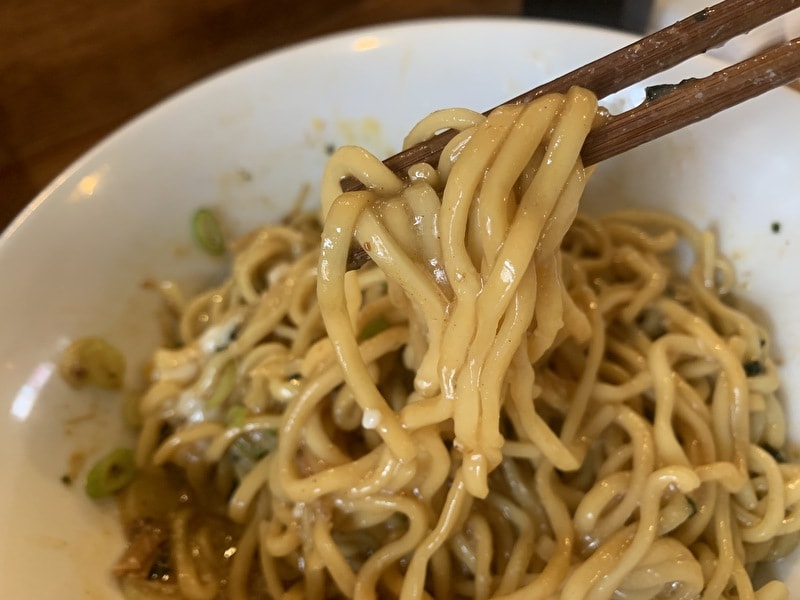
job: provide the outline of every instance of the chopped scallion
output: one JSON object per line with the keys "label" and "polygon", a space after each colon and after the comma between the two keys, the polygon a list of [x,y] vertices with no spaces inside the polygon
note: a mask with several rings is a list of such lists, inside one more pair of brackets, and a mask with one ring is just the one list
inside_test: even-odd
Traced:
{"label": "chopped scallion", "polygon": [[135,478],[136,470],[133,450],[125,448],[119,448],[112,451],[98,461],[88,473],[85,488],[87,495],[93,498],[101,498],[116,493],[128,485]]}
{"label": "chopped scallion", "polygon": [[202,208],[196,211],[192,219],[192,233],[195,240],[201,248],[210,254],[216,256],[223,254],[226,249],[225,239],[221,225],[214,213],[210,209]]}
{"label": "chopped scallion", "polygon": [[265,430],[247,435],[243,435],[239,437],[230,445],[229,450],[235,473],[240,480],[244,478],[260,460],[275,448],[277,444],[277,432],[270,430]]}
{"label": "chopped scallion", "polygon": [[247,410],[245,406],[239,405],[230,407],[225,416],[225,422],[228,427],[240,427],[244,425],[247,414]]}
{"label": "chopped scallion", "polygon": [[114,347],[103,339],[98,337],[86,337],[74,341],[65,351],[61,358],[59,365],[60,374],[69,385],[75,388],[81,388],[87,385],[94,385],[102,388],[113,389],[119,389],[123,383],[125,368],[125,361],[123,355]]}

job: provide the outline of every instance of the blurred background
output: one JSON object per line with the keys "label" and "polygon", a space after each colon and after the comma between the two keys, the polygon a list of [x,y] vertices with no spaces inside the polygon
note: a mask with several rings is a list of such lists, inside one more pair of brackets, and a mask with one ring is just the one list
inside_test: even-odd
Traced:
{"label": "blurred background", "polygon": [[[644,31],[656,10],[698,2],[692,0],[71,0],[1,0],[0,5],[0,231],[48,183],[82,153],[120,125],[180,89],[226,67],[281,46],[344,29],[393,21],[446,16],[480,15],[537,17],[585,22],[638,32]],[[679,16],[689,13],[689,6],[678,6]]]}

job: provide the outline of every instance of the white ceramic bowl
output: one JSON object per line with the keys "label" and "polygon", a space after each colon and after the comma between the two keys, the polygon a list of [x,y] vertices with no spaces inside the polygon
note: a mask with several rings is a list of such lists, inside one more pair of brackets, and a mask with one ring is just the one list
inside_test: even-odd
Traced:
{"label": "white ceramic bowl", "polygon": [[[123,349],[132,365],[138,365],[157,340],[156,299],[139,285],[145,277],[171,278],[197,286],[222,273],[224,265],[203,255],[191,243],[188,222],[196,206],[215,206],[230,227],[239,232],[282,215],[304,185],[309,185],[309,202],[316,202],[316,186],[329,144],[360,143],[381,156],[396,150],[405,132],[419,117],[436,108],[460,105],[483,110],[631,41],[627,35],[577,26],[517,20],[464,20],[427,22],[366,29],[314,41],[271,54],[224,73],[169,100],[120,130],[77,162],[46,189],[0,238],[0,469],[0,595],[5,598],[116,598],[109,570],[123,543],[111,507],[87,500],[78,484],[68,488],[60,481],[71,460],[91,459],[120,442],[118,405],[110,395],[71,392],[54,372],[54,364],[70,338],[101,334]],[[794,307],[800,294],[800,136],[800,93],[780,90],[603,165],[592,181],[586,204],[594,210],[631,204],[669,208],[721,234],[724,250],[736,259],[746,296],[766,309],[782,360],[786,398],[800,398],[800,323]],[[658,81],[674,82],[687,75],[705,74],[719,65],[701,57]],[[644,96],[642,84],[611,99],[614,108],[635,104]],[[795,440],[800,440],[800,410],[790,406],[789,417]],[[782,571],[798,590],[799,572],[789,560]],[[771,232],[772,222],[781,222],[780,234]]]}

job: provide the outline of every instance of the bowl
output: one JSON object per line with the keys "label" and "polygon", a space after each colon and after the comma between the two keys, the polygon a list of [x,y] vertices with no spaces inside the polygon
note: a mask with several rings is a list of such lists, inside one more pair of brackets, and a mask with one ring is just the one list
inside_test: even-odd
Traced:
{"label": "bowl", "polygon": [[[88,500],[80,482],[87,465],[126,436],[114,394],[71,390],[58,375],[57,360],[71,339],[100,334],[124,351],[132,372],[158,341],[157,298],[142,282],[167,277],[195,290],[221,276],[226,263],[207,256],[192,243],[189,221],[199,206],[213,206],[233,234],[281,217],[299,197],[315,206],[321,170],[333,145],[360,143],[380,157],[392,154],[416,119],[439,107],[462,106],[483,110],[632,41],[627,34],[580,26],[528,20],[452,19],[367,28],[315,40],[269,54],[222,73],[171,98],[119,130],[71,166],[32,202],[0,237],[0,403],[0,464],[5,490],[0,496],[0,575],[4,598],[118,598],[109,570],[124,544],[112,503]],[[800,441],[800,410],[791,399],[800,397],[800,323],[794,307],[800,294],[800,182],[800,138],[789,124],[800,123],[800,93],[780,89],[601,165],[591,181],[583,206],[593,212],[630,205],[668,209],[719,233],[723,250],[734,259],[740,276],[740,292],[765,311],[779,354],[791,434]],[[702,56],[654,79],[666,83],[713,71],[720,63]],[[638,103],[644,96],[645,81],[604,101],[613,112]],[[800,562],[792,557],[777,566],[781,577],[800,590]]]}

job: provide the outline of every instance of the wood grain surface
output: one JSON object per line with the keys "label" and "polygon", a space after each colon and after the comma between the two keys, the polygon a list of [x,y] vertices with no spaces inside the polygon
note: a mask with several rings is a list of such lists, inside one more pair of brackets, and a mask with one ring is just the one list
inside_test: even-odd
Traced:
{"label": "wood grain surface", "polygon": [[464,15],[521,15],[522,0],[66,0],[1,0],[0,5],[0,231],[48,182],[93,144],[126,121],[176,91],[219,70],[269,50],[326,33],[371,24],[428,17]]}

